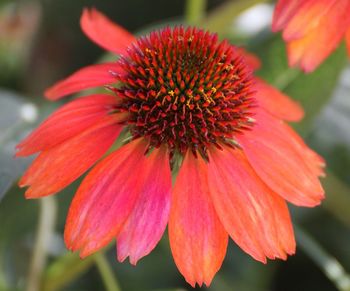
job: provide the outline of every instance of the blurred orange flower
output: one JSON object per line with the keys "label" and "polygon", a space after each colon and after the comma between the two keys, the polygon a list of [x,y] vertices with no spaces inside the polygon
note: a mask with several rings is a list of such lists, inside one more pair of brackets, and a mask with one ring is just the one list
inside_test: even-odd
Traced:
{"label": "blurred orange flower", "polygon": [[[246,252],[259,261],[278,258],[284,259],[295,252],[294,234],[286,201],[302,206],[316,206],[325,196],[318,177],[323,175],[323,160],[303,143],[300,137],[283,120],[296,121],[302,118],[303,112],[299,105],[277,90],[252,75],[253,68],[259,66],[259,60],[225,41],[219,42],[216,35],[194,28],[165,28],[138,39],[94,9],[85,9],[81,19],[82,30],[94,41],[106,49],[120,55],[119,61],[85,67],[47,90],[45,95],[50,99],[57,99],[77,91],[98,86],[106,86],[110,92],[90,95],[72,101],[54,113],[18,146],[17,157],[40,153],[20,181],[20,186],[30,186],[26,193],[26,198],[36,198],[56,193],[71,183],[93,166],[81,184],[71,204],[66,224],[65,243],[70,250],[79,250],[82,257],[92,254],[116,238],[118,260],[123,261],[129,256],[132,265],[152,251],[161,238],[168,224],[171,249],[176,265],[189,284],[209,285],[225,256],[229,236]],[[115,150],[112,146],[123,130],[124,137],[129,134],[120,148]],[[111,146],[112,152],[103,157]]]}
{"label": "blurred orange flower", "polygon": [[287,43],[287,50],[290,66],[299,66],[306,72],[311,72],[319,66],[339,44],[345,36],[349,54],[350,56],[350,0],[279,0],[275,8],[272,27],[273,31],[278,31],[283,30],[283,38]]}

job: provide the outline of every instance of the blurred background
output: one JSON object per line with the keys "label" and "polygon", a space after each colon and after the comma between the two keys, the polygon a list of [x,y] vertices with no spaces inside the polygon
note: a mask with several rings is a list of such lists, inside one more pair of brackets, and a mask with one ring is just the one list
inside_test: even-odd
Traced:
{"label": "blurred background", "polygon": [[273,291],[316,291],[350,290],[350,184],[350,67],[346,57],[344,44],[314,73],[305,75],[298,70],[287,68],[285,48],[280,36],[270,33],[270,25],[274,1],[250,0],[208,0],[204,7],[205,1],[193,0],[185,1],[143,0],[94,0],[0,0],[0,290],[52,291],[57,290],[87,291],[104,290],[156,290],[160,291],[191,290],[175,267],[166,235],[152,253],[140,261],[135,268],[126,262],[121,264],[116,261],[114,245],[108,248],[102,253],[81,261],[77,255],[66,251],[63,241],[63,230],[68,207],[79,181],[75,183],[54,197],[37,200],[24,200],[24,189],[19,189],[16,182],[32,159],[13,159],[15,144],[52,111],[67,100],[53,103],[45,100],[43,96],[44,89],[81,67],[109,57],[82,34],[79,25],[79,20],[83,7],[95,7],[135,34],[142,34],[156,27],[185,23],[196,24],[217,33],[237,45],[243,46],[260,57],[263,65],[257,74],[304,105],[307,117],[295,127],[308,144],[327,159],[327,178],[322,181],[326,190],[327,198],[321,206],[313,209],[291,208],[298,243],[297,254],[286,261],[270,261],[265,265],[255,261],[243,252],[231,241],[223,266],[214,279],[211,286],[202,290]]}

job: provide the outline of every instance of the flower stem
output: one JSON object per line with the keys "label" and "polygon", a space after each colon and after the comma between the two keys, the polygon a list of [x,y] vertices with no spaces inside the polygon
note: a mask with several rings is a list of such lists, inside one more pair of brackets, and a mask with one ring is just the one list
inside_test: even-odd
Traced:
{"label": "flower stem", "polygon": [[299,245],[304,251],[316,264],[335,285],[340,291],[350,291],[350,277],[341,264],[332,256],[325,251],[315,240],[299,227],[295,227],[296,235]]}
{"label": "flower stem", "polygon": [[57,209],[56,202],[53,196],[49,196],[39,200],[40,210],[37,233],[30,266],[27,282],[26,291],[35,291],[40,290],[40,285],[42,277],[43,272],[46,264],[48,246],[53,233],[55,224],[56,218]]}
{"label": "flower stem", "polygon": [[198,24],[204,17],[205,16],[206,4],[206,0],[187,0],[186,2],[185,15],[186,22],[189,24],[194,25]]}
{"label": "flower stem", "polygon": [[114,275],[108,262],[103,252],[99,252],[94,255],[94,259],[103,281],[107,291],[121,291],[121,288],[120,288],[115,276]]}

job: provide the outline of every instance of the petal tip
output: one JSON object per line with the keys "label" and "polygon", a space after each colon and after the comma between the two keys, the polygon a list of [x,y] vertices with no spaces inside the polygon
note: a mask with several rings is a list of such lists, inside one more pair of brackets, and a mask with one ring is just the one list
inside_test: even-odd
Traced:
{"label": "petal tip", "polygon": [[122,255],[117,252],[117,257],[116,258],[118,262],[122,263],[126,260],[127,256],[128,255]]}
{"label": "petal tip", "polygon": [[[34,199],[38,198],[37,196],[33,194],[33,190],[31,187],[27,189],[24,195],[25,197],[25,199],[31,200],[29,199]],[[21,188],[26,186],[28,185],[24,185],[19,187],[21,187]]]}
{"label": "petal tip", "polygon": [[87,257],[100,250],[101,247],[97,246],[94,244],[87,242],[80,250],[79,256],[82,260],[83,259]]}
{"label": "petal tip", "polygon": [[121,254],[119,251],[119,254],[117,249],[117,261],[121,263],[123,263],[129,256],[129,262],[132,266],[136,266],[138,262],[141,258],[141,257],[131,254]]}
{"label": "petal tip", "polygon": [[81,28],[85,35],[89,38],[94,42],[103,48],[117,54],[123,53],[128,45],[134,41],[135,37],[126,30],[112,21],[106,16],[95,8],[85,8],[82,13],[80,20],[80,24]]}
{"label": "petal tip", "polygon": [[46,99],[51,100],[55,100],[60,97],[56,92],[55,87],[56,86],[52,86],[48,88],[44,91],[44,95]]}
{"label": "petal tip", "polygon": [[133,257],[129,257],[129,261],[132,266],[136,266],[139,260],[139,258]]}
{"label": "petal tip", "polygon": [[20,181],[19,179],[18,185],[21,189],[22,188],[29,186],[29,184],[21,179]]}
{"label": "petal tip", "polygon": [[86,252],[82,251],[79,253],[80,260],[81,258],[82,260],[86,258],[89,254],[88,252],[84,253]]}

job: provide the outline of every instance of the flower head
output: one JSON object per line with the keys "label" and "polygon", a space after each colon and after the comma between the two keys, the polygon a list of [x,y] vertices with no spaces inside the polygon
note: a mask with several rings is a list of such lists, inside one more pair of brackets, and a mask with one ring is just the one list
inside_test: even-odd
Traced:
{"label": "flower head", "polygon": [[[282,120],[297,121],[304,115],[299,105],[280,92],[254,76],[252,72],[259,64],[256,58],[224,41],[220,42],[215,35],[196,28],[166,28],[137,39],[95,10],[85,10],[82,17],[82,28],[90,38],[103,47],[121,55],[118,61],[85,67],[47,90],[45,95],[50,99],[56,99],[83,89],[104,85],[111,93],[90,95],[72,101],[54,113],[28,137],[17,146],[19,157],[41,152],[19,182],[21,186],[29,186],[25,197],[34,198],[52,194],[61,190],[93,166],[81,184],[71,204],[65,230],[65,243],[70,250],[79,250],[82,258],[97,251],[116,237],[118,261],[124,261],[128,256],[133,265],[157,245],[168,224],[171,249],[177,267],[191,285],[209,284],[220,267],[225,256],[229,236],[246,252],[259,261],[266,262],[266,258],[285,258],[295,251],[294,236],[286,201],[302,206],[316,206],[323,198],[323,190],[317,178],[323,174],[323,160],[303,143],[302,139]],[[128,136],[116,151],[113,145],[122,131],[124,136]],[[111,147],[112,152],[103,157]],[[172,175],[176,177],[172,186]]]}
{"label": "flower head", "polygon": [[131,132],[134,138],[147,137],[150,148],[157,148],[164,143],[172,155],[177,152],[184,156],[189,149],[196,155],[198,153],[207,158],[207,148],[212,145],[227,144],[231,145],[235,134],[250,127],[252,122],[250,110],[254,102],[252,98],[251,74],[234,47],[225,42],[218,43],[217,36],[194,28],[185,29],[181,27],[172,29],[168,28],[156,32],[152,32],[149,37],[139,39],[119,62],[124,73],[117,76],[121,84],[120,88],[113,90],[122,100],[118,108],[122,112],[127,112]]}
{"label": "flower head", "polygon": [[275,31],[283,30],[283,38],[287,43],[287,49],[290,66],[298,65],[306,72],[311,72],[319,66],[339,44],[344,37],[347,43],[349,56],[350,54],[350,0],[279,0],[275,9],[272,28]]}

